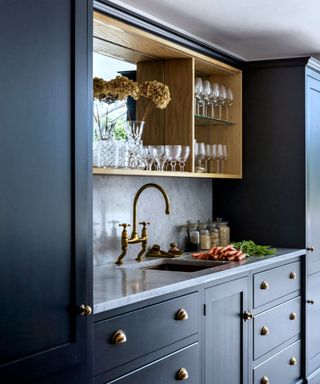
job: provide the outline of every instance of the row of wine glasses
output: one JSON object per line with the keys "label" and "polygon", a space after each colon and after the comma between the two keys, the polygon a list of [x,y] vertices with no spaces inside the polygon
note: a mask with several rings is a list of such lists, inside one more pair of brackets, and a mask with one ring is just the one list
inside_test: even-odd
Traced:
{"label": "row of wine glasses", "polygon": [[[222,119],[222,109],[224,106],[225,112],[224,120],[229,120],[229,108],[233,105],[234,98],[232,90],[224,85],[220,85],[216,83],[212,83],[208,80],[203,80],[197,76],[195,79],[195,114],[215,118]],[[216,117],[215,108],[218,107],[219,113],[218,117]]]}
{"label": "row of wine glasses", "polygon": [[211,159],[214,163],[215,167],[215,173],[224,173],[224,163],[228,158],[228,152],[227,145],[223,144],[212,144],[200,143],[194,142],[195,168],[196,173],[203,173],[209,171],[208,163]]}
{"label": "row of wine glasses", "polygon": [[174,145],[151,145],[143,147],[143,157],[145,164],[147,170],[151,170],[166,171],[170,170],[174,172],[175,171],[178,163],[179,167],[179,171],[183,172],[190,153],[190,146]]}

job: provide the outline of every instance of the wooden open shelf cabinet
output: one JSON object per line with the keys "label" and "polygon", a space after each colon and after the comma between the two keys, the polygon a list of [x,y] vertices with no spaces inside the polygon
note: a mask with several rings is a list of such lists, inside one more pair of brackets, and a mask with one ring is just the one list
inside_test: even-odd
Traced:
{"label": "wooden open shelf cabinet", "polygon": [[[180,177],[215,178],[242,178],[242,71],[212,58],[203,55],[99,13],[94,12],[94,51],[98,53],[128,61],[137,65],[136,80],[141,83],[147,80],[157,80],[169,85],[171,96],[171,101],[165,110],[152,109],[146,120],[143,136],[144,145],[178,144],[191,146],[190,157],[186,165],[186,172],[165,172],[124,169],[117,169],[93,168],[93,173],[97,175],[134,175]],[[229,109],[229,121],[217,120],[195,116],[194,81],[196,76],[230,87],[234,95],[234,103]],[[209,163],[209,173],[195,173],[194,140],[211,144],[226,144],[228,148],[228,159],[225,163],[225,174],[213,173],[212,162]],[[142,119],[146,106],[145,101],[138,99],[136,106],[136,120]]]}

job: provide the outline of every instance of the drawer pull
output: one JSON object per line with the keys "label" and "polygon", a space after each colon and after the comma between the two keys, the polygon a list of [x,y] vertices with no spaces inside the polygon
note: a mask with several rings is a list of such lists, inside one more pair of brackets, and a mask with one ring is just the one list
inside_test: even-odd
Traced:
{"label": "drawer pull", "polygon": [[176,375],[176,380],[179,381],[183,380],[187,380],[189,377],[188,371],[184,368],[180,368]]}
{"label": "drawer pull", "polygon": [[307,251],[314,252],[315,248],[312,246],[308,247],[307,246]]}
{"label": "drawer pull", "polygon": [[263,326],[265,327],[262,327],[261,331],[261,335],[264,336],[269,335],[270,332],[267,326]]}
{"label": "drawer pull", "polygon": [[249,311],[245,311],[243,314],[243,318],[245,321],[252,320],[253,318],[253,314]]}
{"label": "drawer pull", "polygon": [[269,384],[270,382],[268,377],[267,376],[263,376],[261,380],[261,384]]}
{"label": "drawer pull", "polygon": [[310,299],[308,299],[307,302],[307,304],[312,304],[313,305],[314,304],[314,300]]}
{"label": "drawer pull", "polygon": [[296,365],[297,363],[297,359],[294,357],[293,356],[290,360],[290,365]]}
{"label": "drawer pull", "polygon": [[261,289],[264,290],[271,288],[270,287],[268,282],[267,281],[263,281],[260,286]]}
{"label": "drawer pull", "polygon": [[295,312],[291,312],[290,316],[290,320],[296,320],[297,315],[296,314]]}
{"label": "drawer pull", "polygon": [[117,330],[113,335],[111,341],[112,344],[121,344],[126,342],[127,340],[127,338],[125,332],[122,330]]}
{"label": "drawer pull", "polygon": [[291,272],[289,276],[290,279],[296,279],[297,277],[297,276],[296,272]]}
{"label": "drawer pull", "polygon": [[183,308],[182,308],[180,309],[179,309],[175,316],[176,320],[183,321],[181,320],[186,320],[188,319],[188,315],[187,311]]}

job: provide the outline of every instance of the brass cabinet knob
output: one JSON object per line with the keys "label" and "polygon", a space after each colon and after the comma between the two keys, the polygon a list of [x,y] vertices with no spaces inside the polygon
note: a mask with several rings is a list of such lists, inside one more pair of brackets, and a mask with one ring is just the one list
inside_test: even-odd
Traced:
{"label": "brass cabinet knob", "polygon": [[117,330],[113,335],[111,341],[112,344],[121,344],[126,342],[127,340],[127,338],[125,332],[122,330]]}
{"label": "brass cabinet knob", "polygon": [[313,305],[314,304],[314,300],[313,299],[309,299],[305,302],[307,302],[307,304],[312,304]]}
{"label": "brass cabinet knob", "polygon": [[290,316],[290,320],[296,320],[297,315],[296,314],[295,312],[291,312]]}
{"label": "brass cabinet knob", "polygon": [[289,363],[291,364],[289,365],[296,365],[297,363],[297,359],[294,357],[291,358]]}
{"label": "brass cabinet knob", "polygon": [[315,248],[312,246],[308,247],[307,246],[307,251],[314,252]]}
{"label": "brass cabinet knob", "polygon": [[263,326],[261,329],[261,335],[265,336],[269,334],[270,332],[267,326]]}
{"label": "brass cabinet knob", "polygon": [[294,271],[290,272],[289,278],[292,279],[296,279],[297,277],[297,276],[296,272],[292,272]]}
{"label": "brass cabinet knob", "polygon": [[260,286],[261,289],[264,290],[271,288],[270,287],[268,282],[267,281],[263,281]]}
{"label": "brass cabinet knob", "polygon": [[83,316],[88,316],[92,314],[92,310],[91,306],[83,304],[79,307],[80,315]]}
{"label": "brass cabinet knob", "polygon": [[187,380],[189,377],[188,371],[184,368],[180,368],[176,375],[176,380],[178,381],[183,380]]}
{"label": "brass cabinet knob", "polygon": [[253,318],[253,314],[249,311],[245,311],[243,314],[243,318],[245,321],[252,320]]}
{"label": "brass cabinet knob", "polygon": [[261,380],[261,384],[269,384],[270,382],[268,377],[267,376],[263,376]]}
{"label": "brass cabinet knob", "polygon": [[181,320],[186,320],[188,319],[188,315],[187,311],[183,308],[181,308],[181,310],[180,308],[176,314],[175,319],[181,321],[179,320],[183,321]]}

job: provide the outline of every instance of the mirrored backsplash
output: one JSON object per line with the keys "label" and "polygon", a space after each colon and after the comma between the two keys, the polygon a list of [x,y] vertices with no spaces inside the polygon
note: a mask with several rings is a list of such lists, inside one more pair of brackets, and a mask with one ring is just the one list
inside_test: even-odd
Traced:
{"label": "mirrored backsplash", "polygon": [[[188,220],[194,221],[199,220],[203,221],[212,216],[212,181],[208,179],[168,178],[157,177],[94,176],[93,181],[93,252],[95,265],[115,262],[121,251],[121,233],[122,229],[118,224],[125,223],[132,224],[128,229],[129,237],[131,233],[133,217],[132,210],[134,196],[138,189],[146,183],[155,183],[163,187],[169,197],[171,208],[171,215],[165,215],[165,203],[163,197],[159,191],[153,188],[146,189],[140,196],[137,207],[137,222],[146,221],[150,222],[148,229],[148,248],[155,244],[159,244],[163,250],[168,251],[170,242],[176,242],[179,247],[183,247],[186,229],[185,225]],[[127,256],[123,260],[133,260],[141,249],[141,244],[129,245]],[[141,226],[138,224],[138,233],[141,234]]]}

